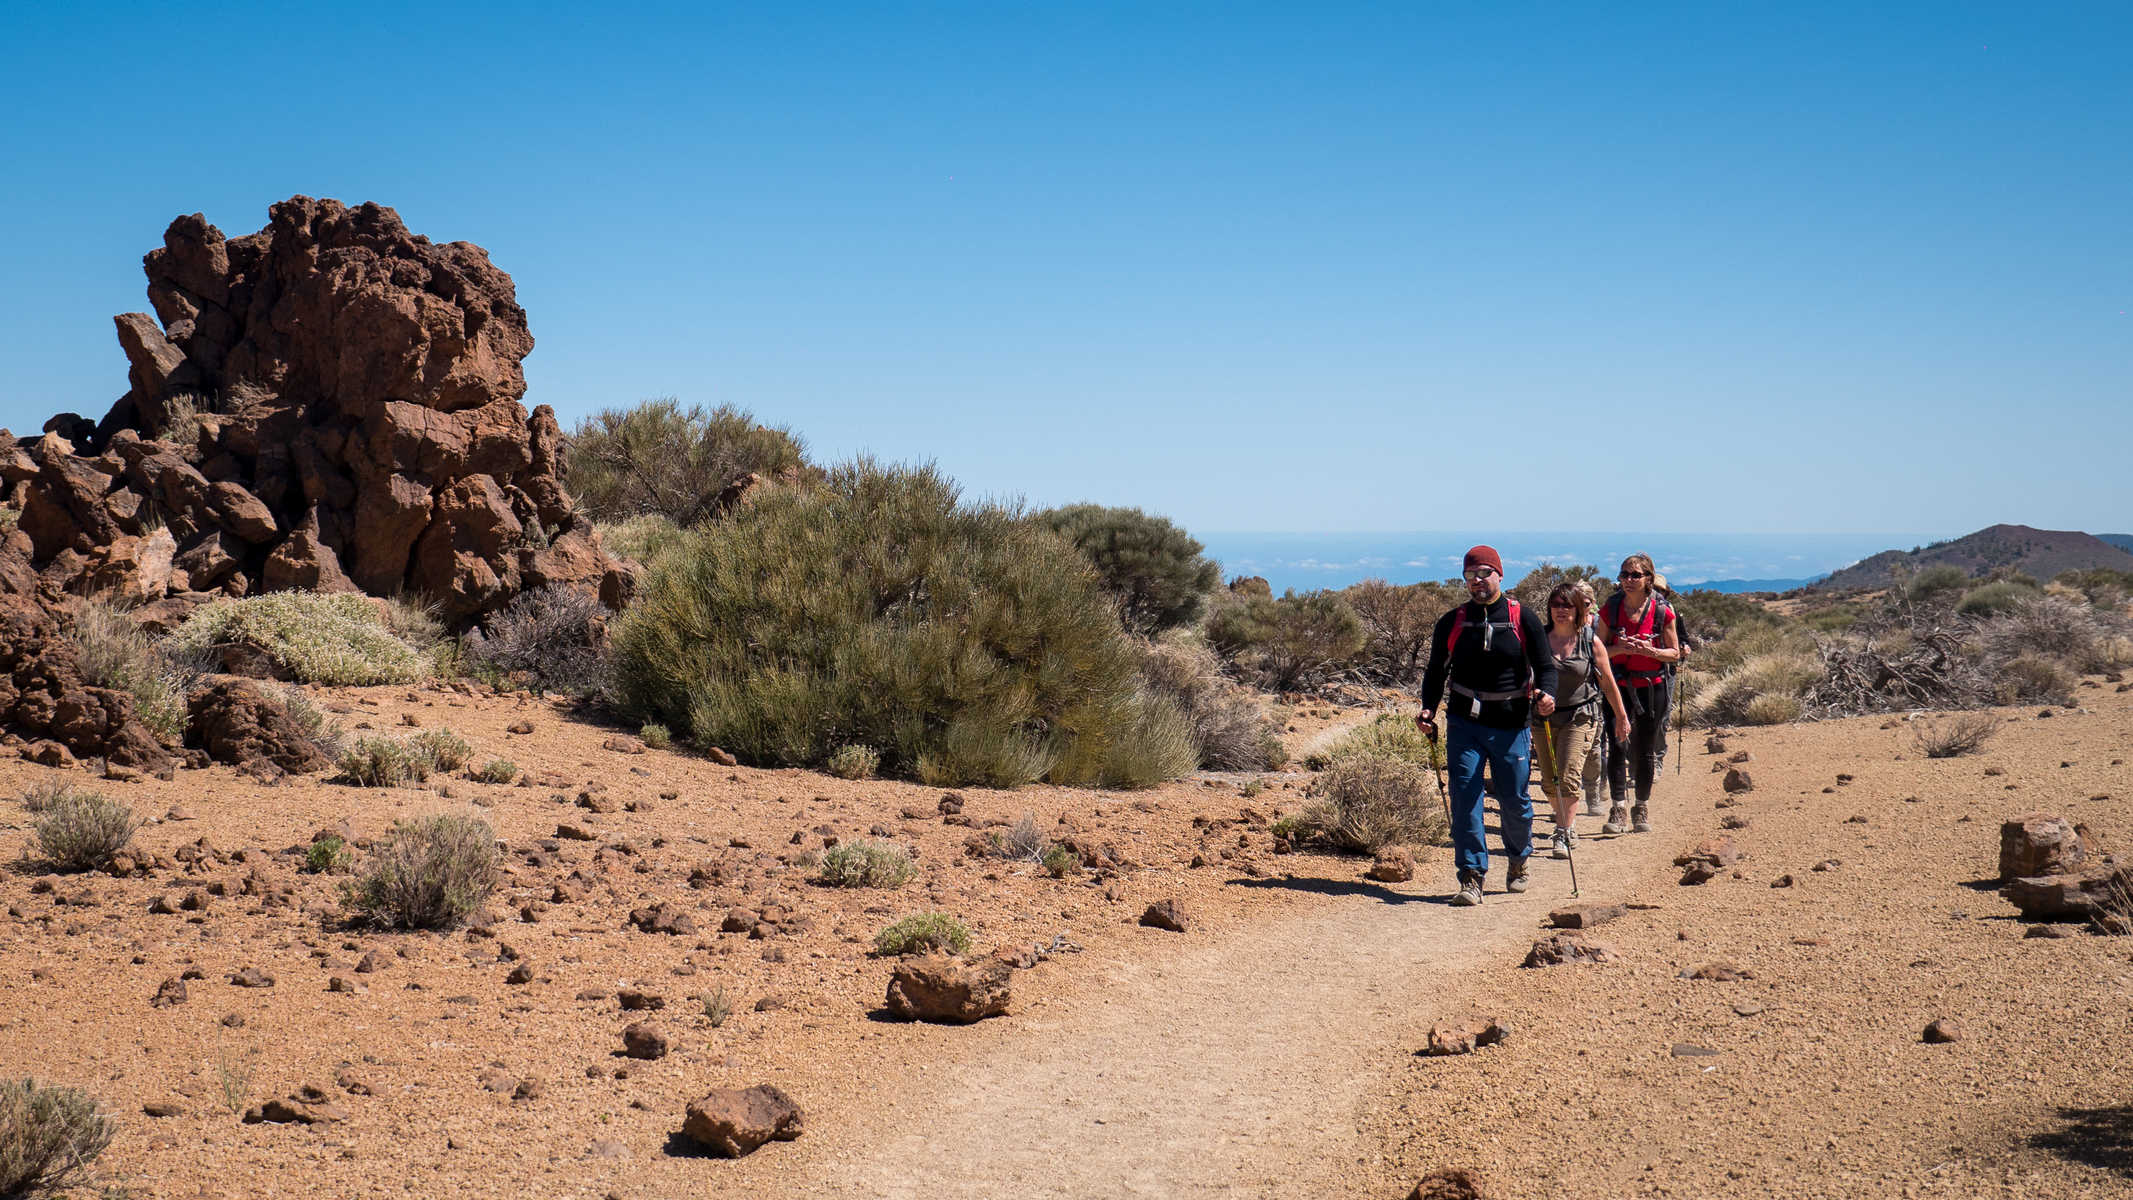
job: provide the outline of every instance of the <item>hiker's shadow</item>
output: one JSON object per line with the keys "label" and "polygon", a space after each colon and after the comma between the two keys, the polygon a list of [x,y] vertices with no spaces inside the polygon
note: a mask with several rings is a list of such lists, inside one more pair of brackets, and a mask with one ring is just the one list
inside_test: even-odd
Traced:
{"label": "hiker's shadow", "polygon": [[2061,1108],[2058,1115],[2064,1124],[2058,1129],[2032,1134],[2028,1139],[2031,1146],[2070,1161],[2133,1178],[2133,1104],[2113,1107],[2083,1108]]}
{"label": "hiker's shadow", "polygon": [[1254,889],[1279,889],[1333,897],[1367,897],[1389,904],[1431,903],[1448,905],[1451,895],[1419,895],[1400,892],[1373,881],[1359,880],[1340,880],[1300,877],[1262,878],[1234,878],[1226,881],[1226,885]]}

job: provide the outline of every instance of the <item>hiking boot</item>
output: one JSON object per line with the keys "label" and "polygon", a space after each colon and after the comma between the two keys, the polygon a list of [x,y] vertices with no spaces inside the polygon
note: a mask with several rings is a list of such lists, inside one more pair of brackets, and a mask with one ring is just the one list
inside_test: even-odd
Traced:
{"label": "hiking boot", "polygon": [[1510,860],[1505,881],[1505,891],[1512,893],[1523,893],[1528,887],[1528,858],[1521,857]]}
{"label": "hiking boot", "polygon": [[1634,833],[1647,833],[1651,831],[1647,807],[1643,804],[1638,804],[1631,810],[1632,827]]}
{"label": "hiking boot", "polygon": [[1599,817],[1604,815],[1604,810],[1599,800],[1595,797],[1584,802],[1583,814],[1592,817]]}
{"label": "hiking boot", "polygon": [[1612,807],[1602,828],[1602,833],[1613,834],[1621,834],[1628,831],[1630,819],[1627,806],[1619,804]]}
{"label": "hiking boot", "polygon": [[1458,874],[1459,890],[1450,902],[1452,906],[1465,907],[1478,906],[1482,901],[1482,884],[1483,876],[1462,871]]}
{"label": "hiking boot", "polygon": [[1566,826],[1556,826],[1552,837],[1550,858],[1558,860],[1568,859],[1575,846],[1575,833]]}

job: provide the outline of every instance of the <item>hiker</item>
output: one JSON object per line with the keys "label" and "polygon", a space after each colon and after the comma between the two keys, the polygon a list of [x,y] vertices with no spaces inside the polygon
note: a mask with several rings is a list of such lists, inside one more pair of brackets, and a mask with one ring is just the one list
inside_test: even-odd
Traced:
{"label": "hiker", "polygon": [[[1583,747],[1583,757],[1578,767],[1584,805],[1584,816],[1601,817],[1605,811],[1600,798],[1602,783],[1605,777],[1603,746],[1607,743],[1597,736],[1588,740]],[[1596,631],[1597,613],[1599,603],[1591,581],[1579,578],[1573,585],[1582,604],[1582,628]],[[1604,672],[1608,681],[1612,683],[1612,672]]]}
{"label": "hiker", "polygon": [[1493,548],[1479,544],[1464,555],[1463,574],[1470,599],[1435,623],[1417,725],[1434,741],[1437,703],[1447,699],[1448,726],[1445,739],[1453,838],[1459,886],[1453,905],[1479,905],[1488,867],[1483,814],[1484,766],[1488,773],[1487,791],[1497,799],[1502,847],[1508,860],[1505,891],[1522,892],[1527,888],[1533,808],[1529,794],[1529,712],[1553,713],[1556,671],[1541,618],[1503,593],[1501,558]]}
{"label": "hiker", "polygon": [[[1547,599],[1548,645],[1557,672],[1553,714],[1534,713],[1530,720],[1534,750],[1541,767],[1541,792],[1551,803],[1554,826],[1550,857],[1566,860],[1576,850],[1575,807],[1580,791],[1596,800],[1601,772],[1597,744],[1605,729],[1617,743],[1626,736],[1628,721],[1621,693],[1613,677],[1609,657],[1591,621],[1593,608],[1590,591],[1568,583],[1556,586]],[[1599,711],[1604,698],[1612,719],[1603,726]]]}
{"label": "hiker", "polygon": [[[1668,666],[1680,658],[1675,614],[1653,587],[1657,574],[1650,556],[1638,552],[1623,560],[1618,577],[1618,589],[1602,606],[1597,619],[1599,642],[1609,651],[1613,673],[1629,716],[1627,741],[1610,743],[1607,755],[1607,773],[1612,802],[1602,833],[1650,832],[1649,799],[1663,750],[1671,691]],[[1634,780],[1634,808],[1629,803],[1629,786]]]}

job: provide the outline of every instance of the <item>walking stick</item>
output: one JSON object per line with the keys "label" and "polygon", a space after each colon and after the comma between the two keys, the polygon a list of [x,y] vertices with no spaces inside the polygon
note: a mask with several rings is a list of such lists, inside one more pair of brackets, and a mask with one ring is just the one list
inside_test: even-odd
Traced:
{"label": "walking stick", "polygon": [[1430,751],[1429,757],[1445,814],[1448,830],[1452,824],[1452,813],[1442,765],[1438,751],[1438,731],[1433,721],[1426,728]]}

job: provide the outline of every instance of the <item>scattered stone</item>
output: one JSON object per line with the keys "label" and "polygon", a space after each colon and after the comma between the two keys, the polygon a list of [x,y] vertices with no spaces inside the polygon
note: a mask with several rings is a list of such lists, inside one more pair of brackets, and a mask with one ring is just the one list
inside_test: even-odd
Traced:
{"label": "scattered stone", "polygon": [[368,991],[366,987],[345,976],[335,975],[329,978],[327,989],[328,993],[359,994]]}
{"label": "scattered stone", "polygon": [[1529,968],[1576,964],[1592,964],[1610,962],[1619,957],[1610,947],[1597,943],[1588,942],[1580,932],[1563,932],[1550,935],[1534,942],[1522,965]]}
{"label": "scattered stone", "polygon": [[230,976],[229,982],[235,986],[247,988],[261,988],[275,986],[275,978],[254,967],[246,967]]}
{"label": "scattered stone", "polygon": [[1748,817],[1736,814],[1728,814],[1720,820],[1721,828],[1730,831],[1737,831],[1744,830],[1750,827],[1752,821]]}
{"label": "scattered stone", "polygon": [[1489,1200],[1485,1179],[1481,1172],[1462,1168],[1439,1168],[1422,1177],[1408,1195],[1407,1200]]}
{"label": "scattered stone", "polygon": [[1727,744],[1721,737],[1711,736],[1706,739],[1704,746],[1707,753],[1717,755],[1725,752]]}
{"label": "scattered stone", "polygon": [[1753,790],[1754,784],[1751,773],[1739,767],[1732,767],[1727,770],[1722,781],[1722,788],[1729,795],[1749,792]]}
{"label": "scattered stone", "polygon": [[1795,885],[1794,877],[1790,874],[1783,874],[1772,880],[1769,886],[1773,888],[1789,888]]}
{"label": "scattered stone", "polygon": [[[664,1009],[666,1002],[665,997],[634,988],[629,988],[618,991],[617,996],[622,1011],[658,1011]],[[604,995],[595,998],[604,998]]]}
{"label": "scattered stone", "polygon": [[612,752],[630,755],[641,755],[647,752],[645,744],[637,738],[625,736],[613,736],[603,740],[602,748]]}
{"label": "scattered stone", "polygon": [[187,701],[189,720],[185,732],[186,744],[205,751],[214,761],[243,767],[268,762],[280,773],[303,774],[327,769],[333,762],[289,714],[287,708],[251,680],[232,678],[214,681],[193,691]]}
{"label": "scattered stone", "polygon": [[1733,982],[1754,979],[1753,971],[1729,962],[1712,962],[1681,972],[1678,977],[1684,979],[1719,982]]}
{"label": "scattered stone", "polygon": [[185,1111],[181,1103],[173,1099],[146,1102],[142,1107],[143,1114],[153,1118],[168,1118],[184,1116]]}
{"label": "scattered stone", "polygon": [[574,824],[562,823],[557,825],[554,836],[559,839],[581,841],[598,841],[599,835]]}
{"label": "scattered stone", "polygon": [[1761,1002],[1750,1000],[1743,1000],[1735,1003],[1731,1008],[1737,1015],[1743,1017],[1750,1017],[1758,1015],[1765,1011],[1765,1007]]}
{"label": "scattered stone", "polygon": [[715,764],[725,767],[734,767],[739,765],[738,760],[735,756],[719,747],[714,746],[705,750],[705,756]]}
{"label": "scattered stone", "polygon": [[2033,812],[2002,823],[1999,862],[2000,878],[2004,885],[2014,879],[2078,873],[2089,857],[2085,828],[2062,817],[2039,812]]}
{"label": "scattered stone", "polygon": [[1572,905],[1552,911],[1549,915],[1549,925],[1559,929],[1588,929],[1623,917],[1628,911],[1625,905],[1613,903],[1586,903]]}
{"label": "scattered stone", "polygon": [[365,953],[358,962],[354,969],[357,973],[369,974],[388,969],[391,964],[391,959],[374,950]]}
{"label": "scattered stone", "polygon": [[2058,939],[2078,937],[2082,931],[2080,926],[2068,924],[2038,924],[2027,927],[2024,933],[2024,939]]}
{"label": "scattered stone", "polygon": [[531,983],[534,978],[533,964],[529,961],[520,961],[506,977],[504,981],[507,985],[523,985]]}
{"label": "scattered stone", "polygon": [[1749,751],[1741,750],[1728,757],[1727,762],[1736,765],[1746,764],[1754,761],[1753,755]]}
{"label": "scattered stone", "polygon": [[1477,1049],[1505,1041],[1508,1037],[1509,1030],[1495,1017],[1462,1023],[1435,1025],[1429,1032],[1428,1045],[1422,1053],[1429,1056],[1451,1056],[1467,1054]]}
{"label": "scattered stone", "polygon": [[687,1105],[680,1137],[725,1157],[738,1158],[750,1153],[770,1141],[792,1141],[803,1133],[803,1114],[795,1102],[781,1090],[768,1084],[745,1088],[720,1088]]}
{"label": "scattered stone", "polygon": [[1942,1018],[1935,1020],[1926,1026],[1922,1034],[1922,1040],[1929,1044],[1947,1044],[1961,1040],[1965,1032],[1959,1023],[1951,1019]]}
{"label": "scattered stone", "polygon": [[1842,860],[1832,858],[1817,862],[1811,869],[1815,872],[1827,873],[1834,870],[1842,865]]}
{"label": "scattered stone", "polygon": [[584,1157],[596,1159],[619,1160],[629,1156],[628,1147],[622,1142],[610,1139],[601,1139],[591,1143]]}
{"label": "scattered stone", "polygon": [[1175,899],[1167,899],[1149,905],[1139,919],[1139,925],[1180,933],[1186,932],[1188,922],[1186,915]]}
{"label": "scattered stone", "polygon": [[890,1013],[902,1019],[944,1023],[967,1023],[1004,1014],[1009,1010],[1011,966],[996,959],[972,962],[941,954],[930,954],[896,965],[888,985],[885,1006]]}
{"label": "scattered stone", "polygon": [[656,1022],[645,1021],[628,1025],[623,1032],[624,1049],[628,1057],[646,1060],[654,1060],[665,1056],[673,1047],[673,1040],[670,1034]]}
{"label": "scattered stone", "polygon": [[2100,864],[2078,874],[2062,874],[2014,879],[2001,889],[2001,895],[2017,907],[2026,921],[2088,920],[2110,910],[2113,894],[2133,894],[2133,866]]}
{"label": "scattered stone", "polygon": [[167,978],[161,984],[151,1001],[151,1007],[160,1008],[172,1007],[187,1002],[187,989],[184,982],[177,978]]}
{"label": "scattered stone", "polygon": [[1395,847],[1380,852],[1366,874],[1373,881],[1392,883],[1404,883],[1413,880],[1416,865],[1411,851],[1403,847]]}
{"label": "scattered stone", "polygon": [[662,902],[649,907],[632,910],[629,916],[630,923],[642,932],[675,936],[694,936],[698,931],[698,926],[693,916],[688,910]]}
{"label": "scattered stone", "polygon": [[937,808],[938,814],[945,816],[962,814],[964,807],[964,799],[958,793],[952,792],[942,793],[938,801]]}

